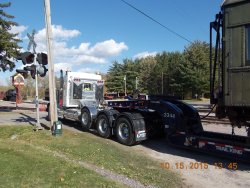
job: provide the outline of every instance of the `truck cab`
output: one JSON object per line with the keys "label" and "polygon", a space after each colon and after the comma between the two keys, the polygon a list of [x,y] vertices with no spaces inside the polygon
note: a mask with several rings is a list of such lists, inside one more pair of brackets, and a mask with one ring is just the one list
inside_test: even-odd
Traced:
{"label": "truck cab", "polygon": [[103,100],[103,88],[104,82],[101,78],[101,75],[91,73],[71,72],[67,72],[63,77],[63,72],[61,71],[59,98],[58,117],[62,119],[67,119],[75,121],[80,121],[81,117],[81,110],[84,106],[89,108],[89,109],[93,108],[97,108],[101,100]]}
{"label": "truck cab", "polygon": [[62,106],[67,108],[76,107],[79,105],[79,101],[81,100],[86,101],[94,101],[99,98],[97,98],[96,93],[101,89],[96,86],[98,85],[99,87],[101,80],[101,75],[93,74],[89,73],[71,72],[67,72],[63,79],[63,86],[62,91],[63,89],[63,102]]}

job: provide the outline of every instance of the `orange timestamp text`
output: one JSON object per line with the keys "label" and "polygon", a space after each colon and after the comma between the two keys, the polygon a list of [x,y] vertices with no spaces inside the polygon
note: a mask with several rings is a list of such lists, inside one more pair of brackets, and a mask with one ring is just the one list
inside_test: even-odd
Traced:
{"label": "orange timestamp text", "polygon": [[184,170],[207,169],[211,168],[218,169],[223,169],[221,168],[232,170],[237,170],[238,166],[239,165],[235,162],[225,163],[220,162],[216,162],[210,165],[208,163],[204,162],[178,162],[172,163],[166,162],[162,162],[161,164],[160,162],[160,167],[164,169],[171,169]]}

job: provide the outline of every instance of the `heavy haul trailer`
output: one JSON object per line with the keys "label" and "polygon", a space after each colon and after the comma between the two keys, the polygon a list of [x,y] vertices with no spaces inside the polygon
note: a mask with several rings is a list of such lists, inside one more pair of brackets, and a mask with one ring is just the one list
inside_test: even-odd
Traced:
{"label": "heavy haul trailer", "polygon": [[[250,143],[249,128],[247,136],[239,136],[213,132],[204,131],[197,110],[190,105],[178,100],[172,98],[156,96],[149,96],[147,100],[140,100],[136,99],[130,100],[105,101],[103,98],[103,82],[100,75],[68,72],[64,78],[62,83],[63,93],[60,95],[63,99],[62,105],[58,110],[58,117],[80,122],[85,130],[96,129],[98,133],[101,137],[108,138],[115,135],[120,143],[127,145],[134,145],[155,135],[164,135],[167,139],[168,143],[175,146],[216,154],[236,160],[242,160],[250,163]],[[241,0],[226,0],[222,5],[222,11],[216,16],[216,20],[210,24],[211,38],[213,28],[217,33],[216,37],[215,58],[214,64],[212,64],[212,44],[211,48],[211,102],[217,105],[216,115],[221,118],[227,116],[234,126],[245,126],[249,127],[250,114],[250,98],[245,96],[250,96],[249,83],[246,78],[249,77],[250,43],[250,11],[250,2]],[[248,92],[247,95],[241,92]],[[234,65],[235,60],[237,66]],[[244,91],[244,87],[248,90]],[[238,83],[234,82],[236,79]]]}
{"label": "heavy haul trailer", "polygon": [[156,135],[166,136],[168,142],[173,145],[185,148],[225,155],[229,157],[233,157],[236,161],[238,159],[248,161],[250,157],[250,148],[247,144],[247,138],[238,136],[229,135],[218,133],[207,132],[203,130],[199,114],[197,110],[192,106],[181,101],[171,98],[159,96],[148,96],[148,99],[144,100],[133,99],[131,100],[113,100],[107,101],[103,100],[103,85],[104,83],[99,75],[68,72],[64,78],[63,91],[63,102],[62,107],[58,109],[58,118],[67,119],[80,122],[82,126],[85,130],[96,129],[99,135],[104,138],[109,138],[114,134],[120,143],[131,146]]}
{"label": "heavy haul trailer", "polygon": [[[145,140],[153,134],[158,132],[158,134],[163,132],[166,137],[169,144],[180,147],[215,154],[235,160],[250,162],[250,141],[249,137],[239,136],[213,132],[204,131],[201,122],[200,117],[196,109],[190,105],[178,100],[172,99],[168,99],[167,97],[153,96],[149,97],[150,99],[146,101],[141,100],[121,101],[109,101],[107,105],[118,111],[116,117],[120,116],[124,119],[117,121],[113,116],[106,116],[104,120],[97,121],[97,126],[101,126],[98,122],[106,122],[107,126],[117,128],[116,133],[119,141],[124,144],[129,145],[138,141]],[[124,140],[128,137],[127,132],[131,132],[132,135],[134,129],[134,142],[128,142]],[[124,137],[122,139],[118,137]]]}
{"label": "heavy haul trailer", "polygon": [[183,102],[165,97],[152,96],[146,100],[115,100],[105,101],[103,98],[103,91],[104,81],[102,81],[100,75],[75,72],[67,72],[65,76],[61,75],[61,96],[61,105],[58,109],[58,117],[62,119],[66,119],[80,122],[83,128],[87,130],[94,128],[96,129],[100,136],[107,138],[115,134],[120,142],[126,145],[133,145],[156,134],[163,134],[164,131],[169,134],[177,131],[185,131],[197,133],[203,130],[202,128],[198,112],[191,106]]}

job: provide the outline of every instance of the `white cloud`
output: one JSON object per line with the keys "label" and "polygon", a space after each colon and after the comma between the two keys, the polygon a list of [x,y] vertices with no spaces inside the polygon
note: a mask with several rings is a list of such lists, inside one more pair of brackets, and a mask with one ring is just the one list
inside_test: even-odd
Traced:
{"label": "white cloud", "polygon": [[100,72],[98,70],[90,68],[83,68],[76,71],[78,72],[82,72],[91,73],[95,73]]}
{"label": "white cloud", "polygon": [[76,30],[68,30],[63,28],[62,26],[58,25],[52,25],[52,28],[53,36],[56,40],[57,38],[61,40],[68,40],[68,39],[76,37],[80,35],[81,33],[80,31]]}
{"label": "white cloud", "polygon": [[[58,41],[68,40],[72,38],[74,38],[80,35],[81,34],[80,31],[76,30],[69,30],[65,29],[60,25],[52,25],[53,40]],[[45,28],[43,29],[38,31],[35,36],[35,41],[39,43],[40,42],[46,42],[46,30]]]}
{"label": "white cloud", "polygon": [[108,40],[105,41],[101,42],[100,42],[95,45],[89,50],[92,55],[100,57],[116,56],[117,55],[123,51],[123,50],[127,50],[129,48],[124,44],[126,43],[120,42],[122,43],[117,43],[112,39]]}
{"label": "white cloud", "polygon": [[19,26],[14,26],[10,28],[12,29],[8,31],[13,34],[18,34],[17,38],[21,39],[24,31],[25,31],[29,28],[26,26],[21,25]]}
{"label": "white cloud", "polygon": [[[79,65],[88,63],[91,64],[103,64],[108,62],[107,58],[114,56],[118,56],[123,51],[129,49],[124,42],[117,42],[113,39],[102,41],[92,45],[88,42],[83,42],[78,45],[80,46],[68,46],[68,42],[70,39],[78,37],[81,33],[77,30],[70,30],[66,29],[59,25],[52,25],[53,41],[53,59],[55,66],[55,70],[60,70],[65,64],[70,65],[71,71],[74,67],[74,65]],[[37,32],[35,36],[35,41],[37,44],[36,52],[47,52],[46,43],[46,33],[45,28]]]}
{"label": "white cloud", "polygon": [[78,55],[75,60],[76,65],[77,64],[86,63],[95,63],[100,64],[107,63],[107,62],[105,58],[102,58],[94,56],[81,54],[82,55]]}
{"label": "white cloud", "polygon": [[139,53],[134,56],[134,59],[140,59],[145,58],[151,56],[153,57],[157,55],[157,52],[150,52],[147,51]]}
{"label": "white cloud", "polygon": [[12,29],[8,32],[13,33],[17,33],[21,34],[22,33],[26,30],[27,30],[28,27],[26,26],[20,25],[22,26],[14,26],[10,28]]}
{"label": "white cloud", "polygon": [[72,64],[68,63],[58,63],[54,65],[54,68],[55,72],[59,72],[60,70],[67,71],[71,71],[72,69]]}

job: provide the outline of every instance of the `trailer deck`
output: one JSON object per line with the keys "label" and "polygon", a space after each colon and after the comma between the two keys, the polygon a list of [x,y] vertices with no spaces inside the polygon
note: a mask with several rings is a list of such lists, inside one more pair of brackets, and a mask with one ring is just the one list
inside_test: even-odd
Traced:
{"label": "trailer deck", "polygon": [[[168,143],[175,146],[188,149],[199,151],[222,156],[223,157],[229,158],[235,161],[239,161],[250,162],[250,137],[246,136],[241,136],[216,132],[204,131],[201,122],[199,115],[197,110],[190,105],[181,101],[174,99],[169,99],[165,97],[152,97],[153,100],[129,100],[109,101],[108,106],[119,111],[126,112],[133,112],[141,113],[145,119],[154,112],[155,116],[154,119],[157,119],[157,115],[162,119],[157,123],[162,123],[162,125],[157,127],[159,131],[164,131],[167,138]],[[149,135],[149,131],[146,131],[146,134]]]}

